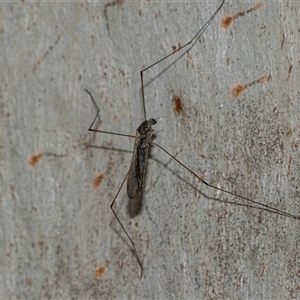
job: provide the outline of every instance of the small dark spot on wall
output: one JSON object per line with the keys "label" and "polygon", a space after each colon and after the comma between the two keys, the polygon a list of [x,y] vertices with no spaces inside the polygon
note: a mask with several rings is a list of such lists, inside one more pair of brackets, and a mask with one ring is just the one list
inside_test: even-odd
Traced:
{"label": "small dark spot on wall", "polygon": [[230,16],[226,16],[221,19],[221,26],[226,29],[228,29],[232,22],[238,18],[246,15],[247,14],[252,12],[256,10],[261,8],[264,5],[260,2],[255,6],[254,7],[247,10],[248,11],[240,12],[238,13]]}
{"label": "small dark spot on wall", "polygon": [[237,97],[246,89],[251,86],[255,85],[256,84],[262,84],[262,83],[270,81],[272,78],[270,74],[265,76],[264,76],[247,84],[244,85],[240,84],[236,85],[232,90],[232,96],[236,98]]}
{"label": "small dark spot on wall", "polygon": [[97,279],[98,278],[102,277],[106,270],[107,270],[107,266],[108,265],[104,264],[102,265],[94,271],[94,275]]}
{"label": "small dark spot on wall", "polygon": [[181,98],[178,96],[174,96],[172,100],[173,106],[173,110],[175,114],[175,115],[179,115],[181,114],[183,110],[183,106]]}
{"label": "small dark spot on wall", "polygon": [[104,174],[102,174],[98,175],[98,176],[94,178],[93,183],[93,188],[96,189],[101,183],[104,177]]}
{"label": "small dark spot on wall", "polygon": [[43,153],[38,153],[38,154],[31,156],[29,160],[29,164],[32,166],[35,166],[41,159],[44,155]]}

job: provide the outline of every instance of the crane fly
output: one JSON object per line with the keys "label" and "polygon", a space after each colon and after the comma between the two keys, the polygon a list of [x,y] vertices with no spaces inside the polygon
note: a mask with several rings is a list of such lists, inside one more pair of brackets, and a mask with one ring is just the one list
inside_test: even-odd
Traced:
{"label": "crane fly", "polygon": [[132,245],[132,249],[139,265],[141,272],[141,277],[142,279],[144,268],[135,246],[135,244],[119,218],[114,208],[114,205],[119,194],[127,178],[127,194],[129,198],[138,201],[140,200],[143,192],[149,149],[150,146],[156,146],[172,158],[187,171],[198,179],[203,184],[214,189],[238,198],[244,200],[247,204],[238,203],[224,200],[224,202],[265,210],[265,211],[294,219],[300,220],[300,217],[283,211],[269,205],[264,204],[260,202],[243,196],[222,188],[213,185],[207,182],[198,175],[163,147],[153,142],[152,137],[153,127],[157,122],[157,120],[153,118],[147,119],[144,89],[145,86],[143,76],[144,72],[148,70],[173,55],[177,52],[186,49],[182,55],[179,58],[186,54],[194,45],[209,25],[214,19],[226,1],[223,0],[217,9],[204,25],[189,42],[185,44],[166,56],[140,71],[140,76],[142,97],[144,120],[136,130],[136,135],[132,135],[93,129],[95,123],[100,114],[100,110],[91,92],[85,88],[85,90],[89,95],[92,101],[96,111],[96,115],[88,130],[105,134],[134,138],[135,140],[132,158],[129,170],[126,175],[113,200],[110,207],[115,217]]}

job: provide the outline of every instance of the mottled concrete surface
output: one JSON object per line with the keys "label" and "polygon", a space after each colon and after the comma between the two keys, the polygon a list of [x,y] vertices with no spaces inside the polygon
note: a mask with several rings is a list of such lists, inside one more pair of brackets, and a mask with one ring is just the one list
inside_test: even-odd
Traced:
{"label": "mottled concrete surface", "polygon": [[[139,71],[188,41],[201,27],[220,4],[216,1],[197,1],[188,3],[115,1],[109,4],[102,2],[30,2],[0,3],[0,117],[1,177],[0,196],[0,290],[2,299],[39,299],[43,298],[106,299],[225,299],[285,299],[300,298],[300,221],[261,210],[220,202],[240,200],[202,185],[158,148],[152,148],[141,212],[133,219],[129,219],[126,191],[122,190],[118,199],[117,212],[134,241],[144,266],[144,277],[139,280],[139,267],[126,238],[112,214],[109,207],[129,167],[133,142],[129,138],[89,133],[87,130],[94,116],[94,108],[84,88],[92,92],[101,110],[100,129],[132,134],[143,118],[140,91]],[[299,88],[300,34],[299,14],[300,3],[295,1],[238,1],[227,1],[218,15],[189,53],[173,64],[171,59],[145,73],[147,116],[159,119],[155,127],[156,143],[164,147],[208,182],[299,216],[299,176],[300,172],[299,147],[300,125]],[[228,28],[222,27],[221,18],[237,15]],[[172,99],[182,102],[175,112]]]}

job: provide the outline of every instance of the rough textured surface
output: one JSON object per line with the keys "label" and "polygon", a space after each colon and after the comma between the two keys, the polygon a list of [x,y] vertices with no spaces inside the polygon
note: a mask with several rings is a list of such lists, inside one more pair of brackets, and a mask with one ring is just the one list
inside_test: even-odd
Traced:
{"label": "rough textured surface", "polygon": [[[173,46],[185,43],[205,22],[218,6],[218,2],[206,1],[186,3],[117,1],[116,5],[101,3],[1,3],[0,8],[1,69],[0,88],[0,112],[1,116],[0,139],[1,171],[0,226],[0,289],[2,298],[86,298],[109,299],[114,298],[193,299],[254,298],[275,299],[300,298],[300,222],[263,211],[224,203],[213,199],[234,201],[233,197],[205,187],[158,149],[152,148],[141,214],[129,220],[125,187],[118,198],[118,214],[135,242],[145,268],[143,280],[139,279],[139,268],[124,235],[110,211],[109,206],[129,167],[133,142],[128,138],[88,133],[88,128],[94,116],[93,106],[84,88],[92,92],[101,109],[101,129],[132,134],[142,120],[139,71],[170,52]],[[299,145],[300,128],[299,87],[299,1],[262,1],[262,7],[235,19],[227,29],[221,26],[221,19],[253,8],[259,2],[247,1],[227,1],[219,14],[189,54],[171,66],[172,59],[145,74],[145,82],[155,78],[146,88],[147,117],[162,117],[155,126],[156,142],[167,149],[209,182],[299,216],[299,180],[300,168]],[[232,93],[235,87],[248,85],[236,98]]]}

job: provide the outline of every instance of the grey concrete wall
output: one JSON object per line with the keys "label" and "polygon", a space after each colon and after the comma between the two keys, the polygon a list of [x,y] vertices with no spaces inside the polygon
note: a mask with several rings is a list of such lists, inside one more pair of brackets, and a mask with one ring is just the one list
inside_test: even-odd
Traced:
{"label": "grey concrete wall", "polygon": [[[113,5],[102,2],[23,2],[17,3],[0,3],[0,111],[1,115],[0,140],[1,167],[0,204],[0,290],[2,299],[72,298],[81,299],[183,299],[300,298],[299,221],[264,211],[230,204],[214,200],[241,201],[233,197],[204,186],[157,148],[152,148],[141,214],[131,220],[128,215],[126,191],[122,190],[118,199],[117,212],[135,242],[145,269],[143,279],[139,279],[139,266],[128,245],[128,241],[108,208],[129,168],[133,139],[91,133],[87,130],[94,116],[94,108],[84,89],[89,88],[101,109],[101,129],[132,134],[143,118],[140,91],[139,71],[172,51],[172,46],[186,43],[220,4],[216,1],[176,2],[141,2],[119,1]],[[299,203],[299,124],[299,55],[299,3],[295,1],[263,1],[261,8],[236,18],[227,29],[221,26],[221,18],[249,10],[260,2],[251,1],[226,1],[221,11],[189,54],[170,67],[172,59],[145,73],[145,83],[154,78],[146,87],[146,104],[148,117],[160,118],[155,128],[156,141],[210,183],[300,216]],[[182,114],[174,114],[172,100],[174,96],[179,96],[183,105]],[[232,90],[239,84],[249,86],[237,97],[233,97]],[[104,177],[98,186],[92,183],[102,173]]]}

